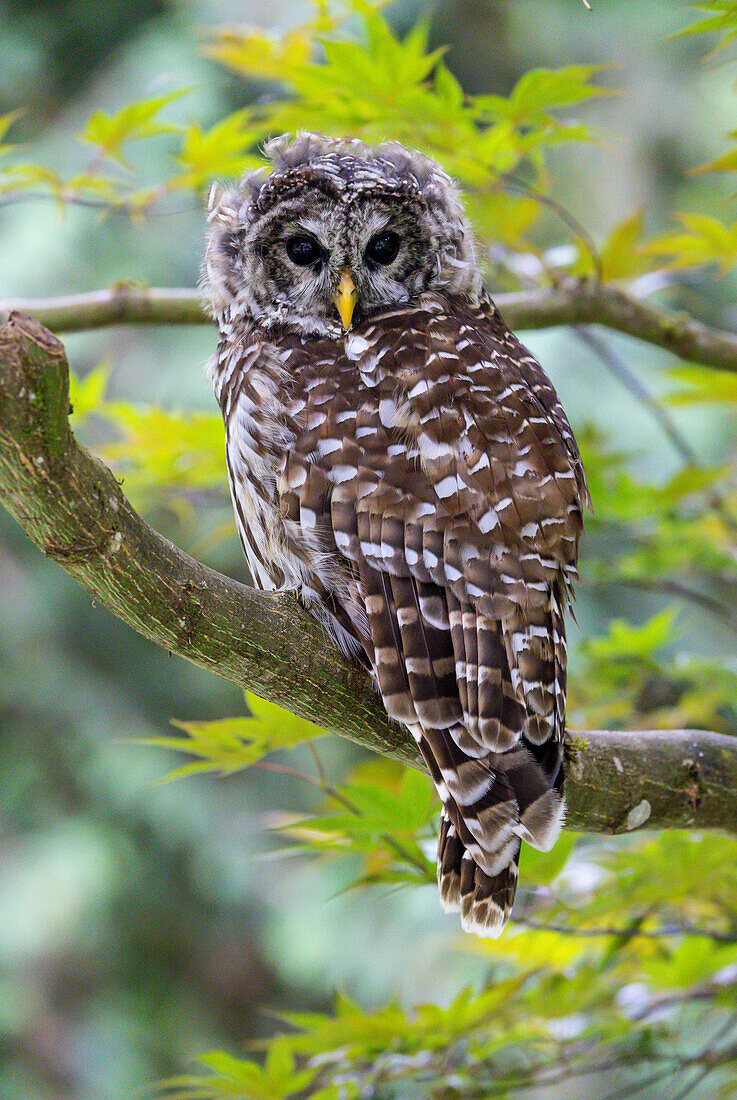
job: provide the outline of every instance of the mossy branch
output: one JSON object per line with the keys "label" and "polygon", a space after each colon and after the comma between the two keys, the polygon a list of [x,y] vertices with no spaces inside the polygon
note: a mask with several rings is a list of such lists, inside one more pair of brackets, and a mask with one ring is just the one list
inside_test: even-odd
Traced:
{"label": "mossy branch", "polygon": [[[111,611],[155,643],[326,728],[377,751],[421,767],[415,745],[408,731],[388,719],[368,677],[334,650],[317,624],[290,595],[258,593],[212,570],[183,553],[144,522],[131,507],[112,473],[77,444],[69,426],[68,367],[62,344],[36,320],[14,313],[0,329],[0,499],[33,541]],[[703,730],[635,732],[578,731],[569,735],[568,827],[578,831],[613,833],[641,827],[712,827],[737,832],[737,759],[732,738]]]}
{"label": "mossy branch", "polygon": [[[668,315],[645,304],[621,289],[589,278],[578,279],[566,278],[554,286],[495,296],[510,328],[531,330],[563,325],[598,324],[665,349],[685,360],[724,370],[737,371],[737,333],[710,327],[684,315]],[[117,324],[138,324],[197,325],[209,323],[197,290],[182,288],[149,288],[120,284],[108,290],[48,299],[22,299],[0,302],[0,313],[21,312],[39,321],[56,333],[77,332]]]}

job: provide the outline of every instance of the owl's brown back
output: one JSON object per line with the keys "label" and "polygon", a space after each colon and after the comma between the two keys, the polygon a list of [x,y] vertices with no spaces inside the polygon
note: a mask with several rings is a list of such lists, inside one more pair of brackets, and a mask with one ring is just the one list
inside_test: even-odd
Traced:
{"label": "owl's brown back", "polygon": [[251,323],[223,334],[213,376],[226,424],[229,475],[240,533],[257,584],[297,590],[345,650],[367,660],[389,714],[413,730],[444,805],[437,860],[441,900],[447,909],[460,908],[463,926],[484,935],[500,933],[513,902],[521,839],[545,850],[553,844],[562,822],[566,652],[564,614],[573,580],[587,492],[578,449],[553,387],[533,357],[514,337],[488,299],[475,306],[459,296],[429,293],[416,302],[376,312],[341,337],[311,337]]}

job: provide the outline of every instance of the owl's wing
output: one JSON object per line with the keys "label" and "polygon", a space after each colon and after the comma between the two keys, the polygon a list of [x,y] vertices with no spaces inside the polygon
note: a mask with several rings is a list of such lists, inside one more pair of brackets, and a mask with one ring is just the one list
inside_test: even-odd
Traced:
{"label": "owl's wing", "polygon": [[346,359],[335,360],[334,346],[306,363],[304,429],[289,457],[285,477],[285,515],[295,515],[325,556],[321,575],[328,586],[336,560],[344,563],[341,601],[370,657],[387,711],[414,731],[445,807],[438,854],[441,895],[447,907],[460,907],[466,927],[498,934],[513,900],[520,839],[548,849],[556,838],[562,818],[562,751],[566,658],[563,616],[567,586],[574,575],[584,485],[574,440],[550,383],[495,315],[433,300],[421,307],[396,309],[371,320],[346,341]]}

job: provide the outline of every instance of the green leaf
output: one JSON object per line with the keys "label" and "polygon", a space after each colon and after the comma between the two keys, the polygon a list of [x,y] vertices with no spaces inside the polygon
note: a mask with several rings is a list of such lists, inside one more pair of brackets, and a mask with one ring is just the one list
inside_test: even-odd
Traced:
{"label": "green leaf", "polygon": [[665,265],[671,269],[695,266],[716,264],[725,272],[731,269],[737,261],[737,225],[729,226],[710,216],[693,214],[683,214],[678,217],[687,232],[662,235],[651,240],[643,248],[643,254],[652,257],[663,257]]}
{"label": "green leaf", "polygon": [[[96,376],[89,383],[91,387],[90,400],[98,393],[98,403],[87,410],[109,421],[119,437],[112,441],[95,447],[96,453],[117,473],[125,475],[126,493],[138,508],[145,510],[162,498],[183,497],[188,491],[205,489],[217,493],[223,491],[225,462],[222,420],[218,414],[189,412],[185,414],[156,407],[139,408],[124,402],[102,401],[101,391],[93,389],[98,384]],[[74,406],[81,412],[82,406]]]}
{"label": "green leaf", "polygon": [[246,698],[252,716],[199,722],[173,720],[172,724],[187,734],[187,738],[167,737],[146,739],[143,743],[199,757],[198,763],[186,764],[167,777],[173,779],[200,772],[216,772],[225,776],[250,767],[272,752],[289,749],[300,743],[325,736],[325,732],[313,724],[247,691]]}
{"label": "green leaf", "polygon": [[476,106],[487,112],[493,117],[509,119],[514,122],[529,125],[535,121],[548,120],[549,112],[562,109],[585,101],[591,98],[607,94],[605,90],[593,85],[591,81],[601,70],[601,66],[569,66],[558,69],[532,69],[522,76],[508,98],[492,95],[480,96],[475,99]]}
{"label": "green leaf", "polygon": [[5,142],[5,137],[15,122],[27,112],[21,109],[17,109],[0,115],[0,147],[0,153],[4,154],[9,152],[14,148]]}
{"label": "green leaf", "polygon": [[[698,170],[700,172],[737,171],[737,148],[735,148],[717,158],[700,166]],[[737,131],[731,131],[728,135],[733,141],[737,140]]]}
{"label": "green leaf", "polygon": [[52,196],[62,199],[68,190],[63,180],[59,174],[43,166],[24,163],[16,163],[5,170],[0,176],[0,192],[21,191],[37,186],[45,187]]}
{"label": "green leaf", "polygon": [[643,243],[643,218],[642,211],[637,211],[613,228],[599,252],[602,278],[607,281],[632,278],[647,272],[650,268],[650,259],[640,251]]}
{"label": "green leaf", "polygon": [[[311,1067],[297,1071],[288,1036],[276,1036],[270,1043],[264,1068],[247,1059],[237,1059],[222,1051],[209,1051],[199,1056],[199,1062],[211,1075],[203,1077],[187,1076],[171,1078],[160,1084],[167,1097],[175,1097],[179,1100],[286,1100],[301,1098],[320,1072],[320,1067]],[[319,1095],[310,1091],[309,1096]]]}
{"label": "green leaf", "polygon": [[444,101],[452,111],[457,111],[463,107],[465,100],[465,96],[462,86],[444,64],[439,63],[435,69],[434,87],[438,97]]}
{"label": "green leaf", "polygon": [[[441,62],[443,50],[428,50],[428,27],[421,21],[400,41],[376,7],[357,0],[350,7],[358,15],[362,40],[338,35],[338,24],[319,9],[318,18],[276,42],[250,31],[228,31],[208,46],[208,54],[246,74],[278,77],[291,88],[292,98],[259,107],[256,129],[291,133],[309,127],[326,133],[351,134],[371,142],[391,137],[432,154],[457,177],[477,189],[486,188],[499,172],[511,172],[524,161],[533,166],[538,187],[543,185],[546,151],[562,141],[588,140],[588,131],[579,125],[564,124],[551,113],[602,93],[591,83],[596,67],[572,66],[557,71],[540,69],[523,77],[509,101],[496,96],[466,99],[458,83]],[[319,41],[322,57],[315,48]]]}
{"label": "green leaf", "polygon": [[110,368],[104,361],[97,365],[81,380],[72,372],[70,372],[70,402],[75,418],[81,419],[91,414],[100,412],[106,403],[104,395],[107,388],[110,372]]}
{"label": "green leaf", "polygon": [[522,873],[525,888],[530,889],[539,886],[549,886],[565,867],[579,839],[576,834],[569,832],[561,834],[551,852],[540,852],[526,845],[521,860]]}
{"label": "green leaf", "polygon": [[341,859],[360,859],[361,871],[350,886],[384,883],[435,883],[435,868],[422,849],[420,841],[433,835],[433,824],[438,812],[437,797],[429,776],[389,760],[373,760],[354,770],[350,781],[329,793],[325,813],[286,822],[279,830],[295,841],[304,850]]}
{"label": "green leaf", "polygon": [[186,93],[178,90],[164,95],[130,103],[112,115],[106,115],[101,112],[94,112],[89,119],[86,127],[81,136],[87,142],[98,147],[103,154],[122,162],[121,147],[125,142],[153,136],[159,134],[176,132],[177,127],[156,121],[156,117],[164,107],[182,97]]}
{"label": "green leaf", "polygon": [[250,110],[242,110],[226,117],[205,132],[196,124],[189,125],[184,131],[181,150],[177,158],[186,170],[169,184],[171,188],[201,189],[217,178],[239,176],[247,169],[256,168],[260,162],[257,157],[245,153],[255,146],[261,135],[260,130],[248,125],[251,114]]}
{"label": "green leaf", "polygon": [[316,5],[316,17],[296,27],[281,36],[269,35],[251,28],[228,29],[214,33],[204,51],[205,55],[244,76],[260,79],[268,78],[288,82],[291,76],[298,74],[309,64],[312,51],[319,35],[332,31],[336,25],[336,20],[329,16],[325,5]]}
{"label": "green leaf", "polygon": [[737,4],[732,0],[703,0],[690,6],[696,10],[707,13],[702,19],[698,19],[686,28],[675,33],[672,37],[675,38],[690,35],[710,34],[715,33],[720,36],[718,46],[724,46],[737,37]]}
{"label": "green leaf", "polygon": [[686,406],[709,403],[730,405],[737,404],[737,373],[730,371],[720,371],[710,367],[687,366],[674,368],[669,375],[677,382],[683,383],[687,387],[670,394],[664,399],[669,404],[676,406]]}
{"label": "green leaf", "polygon": [[596,637],[590,637],[581,643],[581,651],[600,662],[616,662],[624,658],[641,659],[649,658],[664,646],[672,641],[676,621],[678,614],[675,608],[667,608],[660,613],[653,616],[642,625],[638,627],[619,619],[612,620],[607,634]]}
{"label": "green leaf", "polygon": [[222,1051],[210,1051],[199,1055],[199,1061],[203,1065],[224,1077],[230,1078],[235,1082],[247,1083],[260,1081],[262,1075],[258,1067],[252,1061],[237,1059]]}

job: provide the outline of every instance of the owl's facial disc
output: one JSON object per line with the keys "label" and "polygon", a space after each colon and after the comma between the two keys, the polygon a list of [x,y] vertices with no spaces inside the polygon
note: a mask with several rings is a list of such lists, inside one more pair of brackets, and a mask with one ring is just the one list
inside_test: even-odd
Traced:
{"label": "owl's facial disc", "polygon": [[[380,310],[414,300],[429,290],[477,298],[482,284],[474,253],[473,239],[452,181],[434,161],[391,142],[370,149],[354,139],[339,140],[315,134],[302,134],[291,140],[286,135],[269,143],[266,150],[275,167],[269,175],[260,170],[245,179],[238,190],[213,190],[209,215],[213,227],[207,251],[204,282],[214,316],[228,325],[241,318],[265,326],[287,326],[306,335],[341,336],[347,325],[355,325]],[[355,290],[341,281],[347,271]]]}
{"label": "owl's facial disc", "polygon": [[305,333],[338,335],[378,309],[411,299],[429,286],[437,265],[433,236],[429,230],[423,201],[400,193],[361,191],[348,197],[325,188],[323,180],[309,180],[282,201],[273,205],[245,231],[242,248],[256,314],[263,323],[287,323]]}

